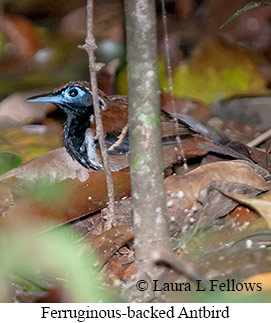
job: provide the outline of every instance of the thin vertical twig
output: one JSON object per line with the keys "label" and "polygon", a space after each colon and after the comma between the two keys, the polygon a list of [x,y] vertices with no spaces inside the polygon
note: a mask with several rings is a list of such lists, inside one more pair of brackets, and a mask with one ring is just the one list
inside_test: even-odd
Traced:
{"label": "thin vertical twig", "polygon": [[[175,101],[174,96],[174,91],[173,82],[172,71],[170,55],[170,47],[168,34],[167,21],[167,14],[165,4],[165,0],[160,0],[161,2],[162,14],[163,28],[165,40],[165,51],[167,70],[169,86],[169,92],[171,96],[171,104],[172,110],[176,116],[176,114],[177,114]],[[177,135],[176,140],[180,148],[181,158],[182,156],[184,170],[188,170],[187,160],[184,152],[182,142],[179,136],[178,137]],[[176,131],[177,134],[178,122],[175,115],[174,119]]]}
{"label": "thin vertical twig", "polygon": [[94,50],[97,48],[93,34],[93,0],[88,0],[87,5],[87,34],[84,46],[79,46],[87,52],[89,59],[89,65],[91,84],[92,90],[94,111],[96,126],[96,133],[97,133],[105,172],[108,192],[108,201],[109,199],[108,208],[108,223],[110,227],[113,221],[114,213],[114,188],[112,176],[110,168],[109,160],[105,143],[101,115],[99,102],[98,95],[98,90],[96,72],[98,69],[98,64],[95,63],[95,59]]}

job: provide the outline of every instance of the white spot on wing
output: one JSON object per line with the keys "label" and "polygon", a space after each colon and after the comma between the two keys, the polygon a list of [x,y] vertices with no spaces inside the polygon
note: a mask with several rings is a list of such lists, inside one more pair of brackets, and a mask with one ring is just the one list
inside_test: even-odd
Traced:
{"label": "white spot on wing", "polygon": [[99,96],[100,105],[100,109],[103,110],[105,109],[106,105],[104,100]]}

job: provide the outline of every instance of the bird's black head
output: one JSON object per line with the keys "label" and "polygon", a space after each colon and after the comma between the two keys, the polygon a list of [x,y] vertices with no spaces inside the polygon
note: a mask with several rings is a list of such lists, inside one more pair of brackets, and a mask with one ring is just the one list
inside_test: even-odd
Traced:
{"label": "bird's black head", "polygon": [[[28,102],[47,102],[52,103],[56,105],[64,111],[67,115],[82,116],[89,115],[89,116],[93,115],[93,101],[92,92],[88,83],[86,82],[70,82],[52,92],[31,97],[26,100]],[[101,110],[105,108],[105,102],[99,95],[100,106]]]}

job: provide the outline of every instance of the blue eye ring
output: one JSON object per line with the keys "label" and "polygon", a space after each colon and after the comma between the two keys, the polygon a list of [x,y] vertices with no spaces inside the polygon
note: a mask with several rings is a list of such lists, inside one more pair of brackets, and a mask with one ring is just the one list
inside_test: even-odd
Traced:
{"label": "blue eye ring", "polygon": [[70,89],[68,93],[69,95],[69,96],[73,98],[77,96],[78,96],[79,93],[77,89],[71,89],[71,91]]}

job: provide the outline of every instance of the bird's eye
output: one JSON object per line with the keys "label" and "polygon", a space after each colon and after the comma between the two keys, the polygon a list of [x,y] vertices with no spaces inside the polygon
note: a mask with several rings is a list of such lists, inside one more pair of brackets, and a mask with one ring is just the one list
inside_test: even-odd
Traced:
{"label": "bird's eye", "polygon": [[78,95],[78,91],[76,89],[72,89],[68,92],[69,96],[70,96],[74,98],[75,97]]}

